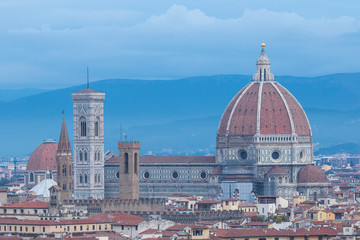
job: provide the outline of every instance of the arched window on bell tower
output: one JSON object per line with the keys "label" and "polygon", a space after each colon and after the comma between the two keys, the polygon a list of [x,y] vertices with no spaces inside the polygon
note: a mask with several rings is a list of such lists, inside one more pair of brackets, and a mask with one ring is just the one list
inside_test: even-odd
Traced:
{"label": "arched window on bell tower", "polygon": [[137,166],[138,159],[138,155],[136,152],[134,155],[134,172],[136,175],[138,171]]}
{"label": "arched window on bell tower", "polygon": [[99,135],[99,127],[100,119],[101,118],[97,117],[95,123],[95,129],[94,127],[95,132],[95,136],[98,137]]}
{"label": "arched window on bell tower", "polygon": [[67,188],[66,184],[63,184],[63,190],[67,190]]}
{"label": "arched window on bell tower", "polygon": [[86,118],[84,117],[80,117],[80,135],[81,137],[85,137],[87,136],[86,129]]}
{"label": "arched window on bell tower", "polygon": [[125,169],[124,170],[126,174],[129,173],[129,158],[128,153],[126,153],[124,154],[125,162]]}
{"label": "arched window on bell tower", "polygon": [[67,172],[66,165],[63,165],[62,170],[62,174],[63,176],[67,176]]}

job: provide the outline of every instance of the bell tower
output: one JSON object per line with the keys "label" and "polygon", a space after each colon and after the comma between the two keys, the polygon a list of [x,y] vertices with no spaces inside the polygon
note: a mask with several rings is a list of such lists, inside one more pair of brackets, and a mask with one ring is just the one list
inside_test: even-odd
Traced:
{"label": "bell tower", "polygon": [[74,199],[86,199],[90,198],[97,199],[104,199],[104,123],[103,104],[105,97],[105,93],[96,91],[89,88],[89,82],[87,85],[87,89],[73,93],[72,95],[73,103],[73,116],[74,154]]}
{"label": "bell tower", "polygon": [[119,199],[139,199],[139,161],[140,141],[119,141],[118,144],[120,162],[119,165]]}
{"label": "bell tower", "polygon": [[73,182],[72,178],[73,174],[72,170],[73,168],[72,164],[73,160],[71,147],[68,135],[65,118],[63,114],[63,118],[61,130],[56,156],[57,166],[57,184],[61,189],[61,193],[59,201],[61,204],[65,200],[71,200],[72,198]]}

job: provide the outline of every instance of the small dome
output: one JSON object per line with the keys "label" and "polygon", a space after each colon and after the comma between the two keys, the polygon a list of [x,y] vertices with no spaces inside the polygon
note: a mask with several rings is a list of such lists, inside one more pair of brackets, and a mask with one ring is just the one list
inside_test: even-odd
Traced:
{"label": "small dome", "polygon": [[26,170],[28,171],[47,170],[55,170],[56,168],[56,154],[58,146],[58,145],[55,141],[51,140],[45,140],[41,145],[37,147],[33,153],[31,155],[28,161]]}
{"label": "small dome", "polygon": [[287,175],[288,173],[282,168],[278,166],[274,166],[274,167],[270,169],[267,173],[267,175]]}
{"label": "small dome", "polygon": [[298,172],[298,178],[297,182],[300,183],[328,183],[328,180],[324,172],[320,170],[320,169],[313,165],[308,165],[304,167]]}

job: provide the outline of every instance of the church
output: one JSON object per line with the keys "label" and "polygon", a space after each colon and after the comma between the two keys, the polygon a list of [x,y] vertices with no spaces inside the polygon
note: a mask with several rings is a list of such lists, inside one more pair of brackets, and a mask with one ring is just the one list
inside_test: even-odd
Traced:
{"label": "church", "polygon": [[41,144],[30,157],[25,174],[25,185],[30,189],[45,179],[46,171],[50,171],[53,178],[64,193],[64,199],[117,199],[164,198],[172,194],[195,195],[221,199],[237,197],[242,200],[253,201],[255,196],[279,196],[291,201],[294,195],[304,195],[309,199],[316,200],[318,196],[325,194],[329,191],[330,185],[324,173],[313,165],[313,152],[312,133],[309,121],[301,105],[292,94],[276,81],[270,70],[270,62],[265,51],[265,46],[263,42],[260,55],[256,63],[257,68],[252,80],[237,93],[229,103],[223,113],[218,126],[216,141],[216,156],[140,156],[140,141],[118,141],[118,154],[111,151],[104,152],[104,105],[105,93],[90,89],[88,84],[87,89],[72,93],[73,107],[73,131],[74,135],[72,152],[66,129],[65,119],[63,119],[59,143],[49,140]]}

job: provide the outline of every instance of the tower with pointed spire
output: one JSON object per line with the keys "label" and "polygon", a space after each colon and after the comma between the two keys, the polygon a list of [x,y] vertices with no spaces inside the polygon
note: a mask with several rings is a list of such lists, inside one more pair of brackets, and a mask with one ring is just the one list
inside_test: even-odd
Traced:
{"label": "tower with pointed spire", "polygon": [[72,93],[73,105],[73,112],[74,160],[74,199],[86,199],[90,198],[97,199],[104,199],[104,117],[103,113],[104,105],[105,93],[92,90],[89,86],[89,81],[87,81],[87,89]]}
{"label": "tower with pointed spire", "polygon": [[72,152],[70,143],[69,139],[64,114],[61,129],[61,131],[56,154],[57,170],[57,182],[58,186],[62,189],[61,192],[59,201],[60,203],[66,200],[71,200],[72,198],[73,184],[72,159]]}

